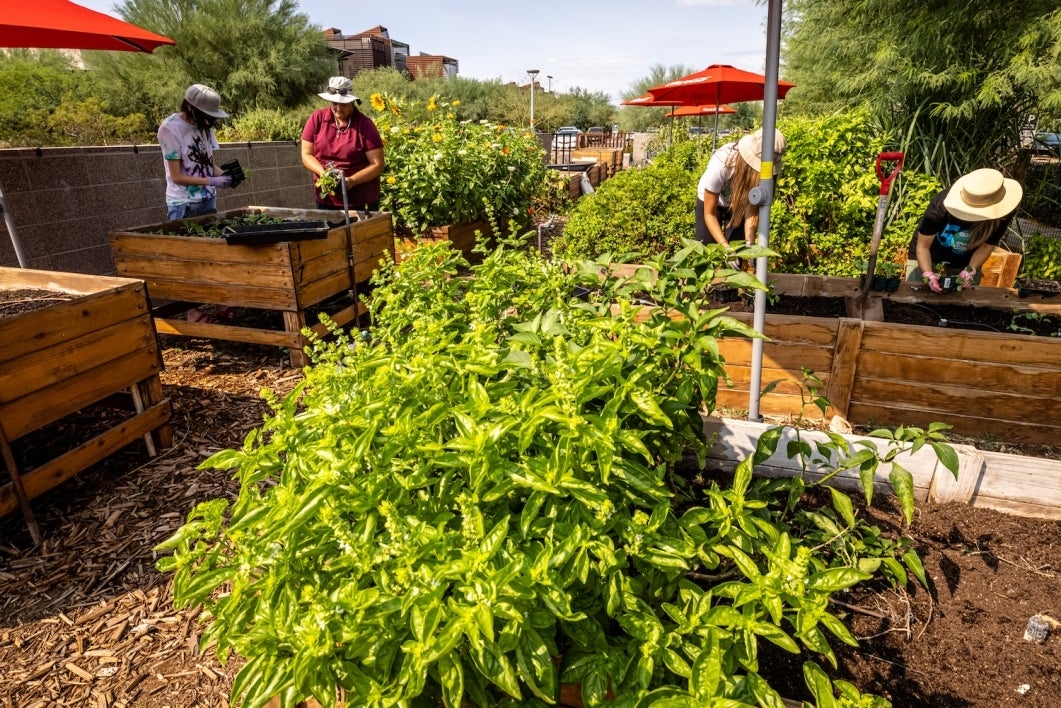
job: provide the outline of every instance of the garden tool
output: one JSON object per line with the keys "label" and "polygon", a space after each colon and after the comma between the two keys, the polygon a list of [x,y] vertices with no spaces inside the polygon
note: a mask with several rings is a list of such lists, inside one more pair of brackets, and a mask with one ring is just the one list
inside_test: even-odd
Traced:
{"label": "garden tool", "polygon": [[359,297],[357,289],[356,280],[354,249],[354,240],[351,229],[347,187],[344,174],[340,170],[335,169],[339,176],[339,183],[341,187],[343,203],[343,211],[346,229],[348,264],[350,271],[350,280],[351,288],[349,292],[353,302],[353,317],[355,326],[358,326],[359,312]]}
{"label": "garden tool", "polygon": [[[876,261],[884,226],[890,195],[891,184],[902,168],[905,153],[899,152],[885,152],[878,155],[875,165],[875,170],[880,182],[879,201],[867,261],[865,278],[859,291],[853,301],[849,301],[849,316],[862,317],[864,305],[874,277]],[[892,166],[889,172],[885,172],[885,163],[890,163]]]}

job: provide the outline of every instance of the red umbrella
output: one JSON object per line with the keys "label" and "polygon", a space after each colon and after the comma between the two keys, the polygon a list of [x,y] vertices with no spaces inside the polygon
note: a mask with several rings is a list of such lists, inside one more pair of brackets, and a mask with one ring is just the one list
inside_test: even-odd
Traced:
{"label": "red umbrella", "polygon": [[107,15],[76,4],[67,0],[4,0],[4,8],[0,16],[0,47],[55,48],[151,52],[160,45],[174,44],[173,40]]}
{"label": "red umbrella", "polygon": [[[714,64],[703,70],[649,89],[648,94],[661,105],[665,102],[670,102],[676,105],[718,105],[729,103],[763,100],[765,91],[765,76],[742,70],[729,65]],[[778,80],[778,97],[782,98],[795,84]]]}
{"label": "red umbrella", "polygon": [[663,117],[697,117],[705,115],[726,114],[736,114],[737,110],[727,105],[702,105],[698,106],[680,106],[675,108]]}
{"label": "red umbrella", "polygon": [[[728,103],[763,100],[765,93],[765,76],[726,65],[714,64],[700,71],[649,89],[648,94],[661,105],[665,102],[671,102],[675,105],[720,105]],[[777,89],[778,98],[782,98],[795,84],[778,80]],[[717,113],[715,119],[715,141],[717,141]]]}
{"label": "red umbrella", "polygon": [[640,106],[645,107],[678,106],[683,105],[683,101],[676,101],[672,100],[664,101],[658,101],[651,93],[646,93],[642,95],[622,102],[622,105]]}
{"label": "red umbrella", "polygon": [[[3,8],[0,12],[0,47],[55,49],[79,49],[151,52],[160,45],[175,44],[173,40],[107,15],[64,0],[3,0]],[[1,187],[0,189],[0,207],[19,265],[27,268],[27,260],[22,250],[14,222]]]}

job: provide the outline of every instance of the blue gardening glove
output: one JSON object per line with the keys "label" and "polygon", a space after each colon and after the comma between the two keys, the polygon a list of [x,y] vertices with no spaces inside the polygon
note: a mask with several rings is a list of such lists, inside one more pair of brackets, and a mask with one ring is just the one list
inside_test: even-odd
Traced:
{"label": "blue gardening glove", "polygon": [[958,276],[961,281],[961,285],[963,289],[972,287],[974,283],[974,279],[976,274],[976,270],[970,266],[968,266],[960,272]]}
{"label": "blue gardening glove", "polygon": [[232,184],[232,177],[225,175],[221,176],[213,176],[209,177],[209,186],[218,187],[230,187]]}
{"label": "blue gardening glove", "polygon": [[923,281],[927,283],[930,289],[934,292],[939,293],[943,292],[942,288],[939,282],[939,276],[934,272],[923,273]]}

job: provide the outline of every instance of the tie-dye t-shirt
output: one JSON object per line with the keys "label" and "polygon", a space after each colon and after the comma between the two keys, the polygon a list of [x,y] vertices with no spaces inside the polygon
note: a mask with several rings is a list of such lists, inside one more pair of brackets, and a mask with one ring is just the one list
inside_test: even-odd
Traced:
{"label": "tie-dye t-shirt", "polygon": [[[204,131],[184,119],[179,112],[164,119],[158,130],[157,135],[165,161],[170,160],[180,160],[180,173],[192,176],[203,177],[213,177],[213,153],[219,146],[213,131]],[[207,185],[178,185],[173,182],[167,167],[166,170],[166,205],[171,206],[200,202],[216,196],[216,189]]]}

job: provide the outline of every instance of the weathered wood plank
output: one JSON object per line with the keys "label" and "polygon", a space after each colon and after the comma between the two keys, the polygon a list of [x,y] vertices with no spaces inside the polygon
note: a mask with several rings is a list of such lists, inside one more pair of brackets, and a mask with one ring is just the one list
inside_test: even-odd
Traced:
{"label": "weathered wood plank", "polygon": [[932,356],[901,355],[876,351],[863,351],[859,358],[859,374],[867,378],[900,380],[914,383],[951,385],[960,387],[972,385],[985,391],[997,391],[1024,395],[1061,397],[1061,371],[1054,362],[1042,362],[1044,366],[1021,365],[1017,364],[959,360]]}
{"label": "weathered wood plank", "polygon": [[840,415],[846,417],[849,406],[858,368],[862,337],[863,325],[862,321],[847,318],[840,320],[833,354],[832,367],[828,378],[829,384],[824,392],[832,409],[827,411],[828,415]]}
{"label": "weathered wood plank", "polygon": [[[36,497],[75,475],[92,464],[103,459],[168,422],[171,415],[171,406],[167,398],[126,421],[107,430],[94,438],[22,475],[22,479],[29,499]],[[0,486],[0,517],[18,507],[11,484]]]}
{"label": "weathered wood plank", "polygon": [[0,330],[0,364],[56,345],[62,342],[147,314],[146,296],[142,282],[125,279],[115,279],[122,284],[113,289],[80,296],[76,300],[64,303],[58,303],[46,308],[3,318]]}
{"label": "weathered wood plank", "polygon": [[1061,362],[1061,340],[1047,337],[1018,336],[1013,334],[986,332],[889,323],[874,323],[866,322],[862,340],[862,349],[869,351],[876,351],[894,355],[928,355],[944,358],[1037,365],[1046,362]]}
{"label": "weathered wood plank", "polygon": [[0,403],[8,402],[37,391],[56,385],[62,385],[65,380],[85,371],[102,366],[134,350],[147,350],[159,359],[161,370],[161,359],[157,347],[154,329],[149,315],[144,314],[134,320],[121,322],[75,337],[56,345],[31,352],[21,357],[7,361],[0,368]]}
{"label": "weathered wood plank", "polygon": [[155,318],[155,327],[160,334],[221,339],[256,344],[294,348],[301,347],[301,338],[297,334],[278,330],[270,330],[205,322],[190,322],[178,319]]}
{"label": "weathered wood plank", "polygon": [[884,405],[901,408],[946,412],[950,410],[961,415],[973,415],[983,418],[1001,420],[1045,421],[1050,424],[1061,422],[1061,399],[1048,395],[1037,396],[997,391],[987,391],[978,387],[976,378],[969,380],[962,386],[875,379],[861,376],[857,379],[852,395],[852,402]]}
{"label": "weathered wood plank", "polygon": [[969,437],[982,437],[1040,444],[1055,444],[1061,437],[1061,428],[1052,421],[1048,422],[1041,418],[1022,418],[1018,420],[999,420],[982,417],[975,409],[966,409],[960,413],[937,407],[933,410],[892,405],[887,401],[880,403],[869,401],[853,401],[850,407],[848,420],[855,424],[870,423],[881,426],[911,425],[925,427],[934,422],[944,422],[954,427],[954,433]]}
{"label": "weathered wood plank", "polygon": [[[832,370],[833,353],[831,348],[775,341],[764,343],[762,355],[762,367],[767,368],[786,369],[791,371],[793,376],[798,376],[802,366],[816,373],[828,373]],[[724,338],[718,342],[719,353],[725,358],[727,364],[750,365],[752,350],[751,340],[730,338]]]}

